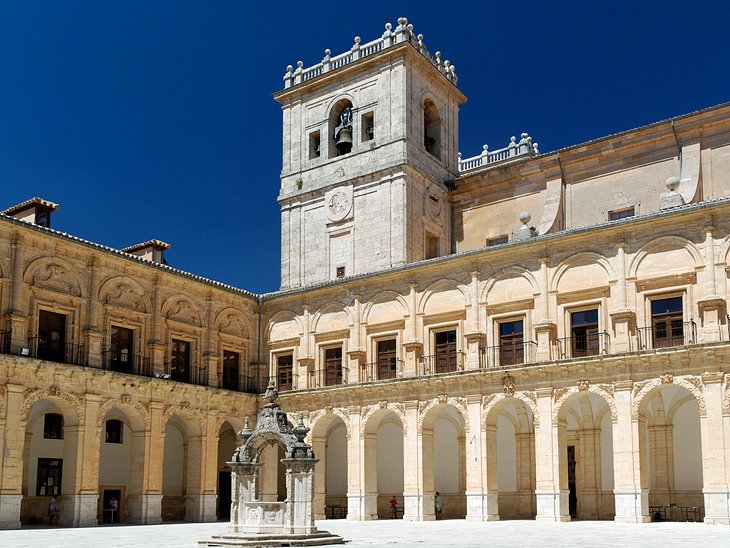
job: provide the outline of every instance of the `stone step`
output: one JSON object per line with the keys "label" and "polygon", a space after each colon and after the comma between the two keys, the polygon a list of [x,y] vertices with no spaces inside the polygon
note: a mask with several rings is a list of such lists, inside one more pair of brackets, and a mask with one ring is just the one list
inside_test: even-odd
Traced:
{"label": "stone step", "polygon": [[217,547],[241,546],[276,547],[319,546],[338,544],[344,544],[343,538],[324,531],[311,534],[292,535],[278,534],[236,534],[232,533],[228,534],[215,535],[208,539],[198,541],[200,546],[206,546],[210,548]]}

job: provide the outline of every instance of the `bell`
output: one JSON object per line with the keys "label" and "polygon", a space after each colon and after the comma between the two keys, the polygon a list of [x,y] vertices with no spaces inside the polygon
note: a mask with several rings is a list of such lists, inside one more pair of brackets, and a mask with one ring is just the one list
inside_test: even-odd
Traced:
{"label": "bell", "polygon": [[353,143],[352,134],[352,128],[346,127],[341,129],[338,135],[336,143],[336,147],[339,155],[347,154],[351,151]]}

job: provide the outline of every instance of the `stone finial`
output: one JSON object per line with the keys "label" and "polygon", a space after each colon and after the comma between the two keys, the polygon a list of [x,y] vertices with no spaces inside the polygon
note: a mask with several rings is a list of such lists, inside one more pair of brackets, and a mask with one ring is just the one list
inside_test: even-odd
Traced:
{"label": "stone finial", "polygon": [[399,26],[405,26],[408,22],[407,18],[403,17],[398,18],[398,20]]}
{"label": "stone finial", "polygon": [[666,185],[667,189],[671,192],[677,190],[680,184],[680,180],[679,178],[675,176],[670,176],[666,181]]}
{"label": "stone finial", "polygon": [[354,39],[354,44],[358,45],[358,47],[361,42],[361,37],[357,36],[355,36]]}
{"label": "stone finial", "polygon": [[533,153],[536,155],[540,154],[539,153],[538,143],[534,143],[533,146]]}
{"label": "stone finial", "polygon": [[536,229],[528,225],[531,219],[531,215],[527,211],[519,212],[518,218],[523,225],[512,233],[512,241],[514,242],[525,241],[538,235]]}
{"label": "stone finial", "polygon": [[328,49],[325,49],[325,58],[329,58],[331,55],[331,51],[328,47]]}
{"label": "stone finial", "polygon": [[483,148],[481,155],[484,156],[488,155],[489,154],[488,145],[484,143]]}
{"label": "stone finial", "polygon": [[668,209],[674,207],[685,205],[685,200],[678,191],[681,182],[679,178],[675,176],[671,176],[666,181],[666,186],[669,191],[667,194],[662,195],[660,202],[660,210]]}
{"label": "stone finial", "polygon": [[520,212],[518,217],[520,221],[521,221],[523,225],[528,224],[531,219],[531,215],[526,211],[522,211],[524,212]]}
{"label": "stone finial", "polygon": [[278,397],[278,392],[275,381],[274,377],[271,377],[264,395],[265,399],[270,403],[268,404],[273,404]]}

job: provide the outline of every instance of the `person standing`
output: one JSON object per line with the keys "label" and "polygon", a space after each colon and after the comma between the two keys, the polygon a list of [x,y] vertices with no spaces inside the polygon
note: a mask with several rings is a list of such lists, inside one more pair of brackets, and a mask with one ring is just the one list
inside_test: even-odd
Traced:
{"label": "person standing", "polygon": [[443,505],[441,496],[439,492],[435,492],[435,499],[436,519],[438,520],[442,519],[442,513]]}
{"label": "person standing", "polygon": [[111,522],[119,521],[118,510],[119,506],[119,502],[114,495],[109,502],[109,506],[111,511]]}
{"label": "person standing", "polygon": [[397,517],[397,500],[394,494],[392,498],[390,501],[391,515],[391,519],[396,519]]}
{"label": "person standing", "polygon": [[53,524],[56,520],[57,516],[57,505],[56,501],[55,496],[51,496],[48,506],[49,524]]}

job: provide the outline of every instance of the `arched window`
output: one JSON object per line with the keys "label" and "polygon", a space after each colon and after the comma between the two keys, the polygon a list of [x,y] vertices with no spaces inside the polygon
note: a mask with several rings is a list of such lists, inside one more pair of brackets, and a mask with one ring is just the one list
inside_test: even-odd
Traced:
{"label": "arched window", "polygon": [[335,103],[330,112],[329,121],[329,158],[333,158],[347,154],[351,152],[353,145],[353,124],[354,116],[352,103],[346,99],[341,99]]}
{"label": "arched window", "polygon": [[438,109],[432,100],[426,99],[423,105],[423,112],[424,116],[423,125],[423,129],[424,145],[427,151],[436,158],[441,159],[441,121]]}

